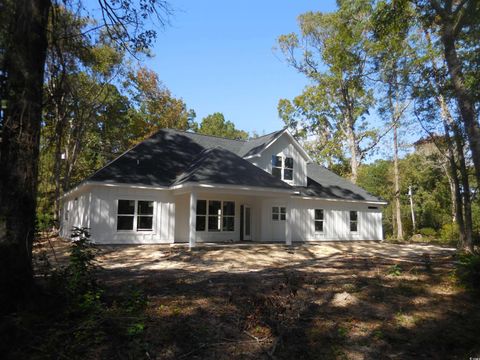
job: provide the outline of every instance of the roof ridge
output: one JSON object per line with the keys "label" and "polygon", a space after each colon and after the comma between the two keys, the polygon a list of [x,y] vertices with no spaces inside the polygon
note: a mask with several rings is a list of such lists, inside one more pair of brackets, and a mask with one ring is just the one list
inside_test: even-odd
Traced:
{"label": "roof ridge", "polygon": [[245,143],[249,141],[249,140],[236,139],[232,139],[220,136],[204,134],[196,132],[190,132],[185,130],[181,130],[170,128],[164,128],[165,130],[169,130],[177,132],[189,134],[198,135],[206,137],[210,137],[222,139],[232,141],[236,141]]}
{"label": "roof ridge", "polygon": [[258,136],[259,137],[249,139],[249,141],[252,140],[260,139],[260,138],[269,136],[275,133],[282,132],[287,128],[285,127],[279,130],[276,130],[264,135]]}
{"label": "roof ridge", "polygon": [[[214,150],[220,147],[217,146],[215,147],[202,150],[194,160],[176,177],[174,181],[171,182],[170,186],[177,184],[183,177],[187,177],[194,173],[195,172],[195,168],[207,159],[207,155]],[[224,149],[227,151],[229,150]]]}

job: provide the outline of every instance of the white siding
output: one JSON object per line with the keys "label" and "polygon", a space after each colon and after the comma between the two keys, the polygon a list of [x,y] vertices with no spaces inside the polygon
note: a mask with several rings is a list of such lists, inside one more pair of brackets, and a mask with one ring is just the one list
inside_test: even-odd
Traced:
{"label": "white siding", "polygon": [[278,155],[282,154],[288,157],[292,157],[294,161],[294,168],[293,185],[298,186],[306,186],[307,182],[307,176],[306,161],[304,157],[291,142],[289,135],[283,134],[272,144],[267,149],[262,152],[260,157],[254,157],[249,160],[254,164],[267,172],[271,173],[272,169],[271,160],[273,155]]}
{"label": "white siding", "polygon": [[[73,227],[90,227],[90,203],[91,199],[89,190],[70,196],[63,199],[62,204],[60,227],[60,237],[69,238]],[[68,209],[68,220],[65,220],[65,214]]]}
{"label": "white siding", "polygon": [[[91,226],[92,239],[97,243],[110,244],[123,244],[140,243],[144,244],[155,243],[173,243],[175,235],[174,233],[175,225],[175,200],[169,191],[158,190],[136,189],[124,187],[95,187],[92,191]],[[117,202],[119,199],[142,200],[154,201],[154,209],[153,230],[140,232],[134,231],[125,231],[119,232],[116,230],[117,212]]]}
{"label": "white siding", "polygon": [[[295,199],[293,202],[294,209],[293,236],[293,241],[311,241],[334,240],[383,240],[381,205],[376,209],[368,209],[369,205],[360,203],[338,202],[319,200]],[[324,232],[315,232],[314,221],[314,209],[324,209]],[[358,211],[358,232],[350,232],[349,213],[352,210]]]}

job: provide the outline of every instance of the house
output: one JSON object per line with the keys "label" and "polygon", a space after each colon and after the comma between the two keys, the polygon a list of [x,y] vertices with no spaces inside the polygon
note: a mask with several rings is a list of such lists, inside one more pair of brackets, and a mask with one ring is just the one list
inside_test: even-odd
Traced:
{"label": "house", "polygon": [[164,128],[121,155],[64,195],[62,202],[61,236],[67,237],[73,226],[90,227],[93,242],[104,244],[118,244],[189,243],[190,247],[200,242],[272,241],[290,244],[295,241],[350,240],[383,240],[381,207],[387,203],[371,195],[361,188],[314,163],[307,153],[286,129],[250,140],[233,140]]}

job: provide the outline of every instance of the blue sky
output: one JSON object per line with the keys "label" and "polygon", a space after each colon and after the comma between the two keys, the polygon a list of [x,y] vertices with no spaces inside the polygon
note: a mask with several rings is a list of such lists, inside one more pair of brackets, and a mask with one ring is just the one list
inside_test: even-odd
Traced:
{"label": "blue sky", "polygon": [[279,35],[297,31],[297,16],[307,11],[333,11],[336,7],[335,1],[261,0],[224,1],[216,0],[170,0],[175,12],[171,19],[171,25],[158,32],[158,37],[153,49],[154,57],[143,62],[156,71],[160,78],[176,97],[181,97],[189,107],[196,111],[198,122],[207,115],[216,112],[221,112],[239,128],[250,132],[267,133],[283,127],[283,122],[278,118],[277,105],[280,98],[290,99],[299,94],[307,83],[306,78],[291,68],[272,50]]}

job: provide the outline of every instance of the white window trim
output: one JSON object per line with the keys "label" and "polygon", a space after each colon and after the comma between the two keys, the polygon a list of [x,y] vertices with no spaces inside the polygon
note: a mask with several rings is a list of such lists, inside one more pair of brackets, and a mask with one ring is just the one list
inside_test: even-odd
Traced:
{"label": "white window trim", "polygon": [[[150,234],[156,234],[156,210],[157,206],[156,201],[149,199],[140,199],[128,197],[119,197],[116,201],[116,213],[115,222],[114,226],[117,233],[127,233]],[[118,224],[118,216],[133,216],[134,220],[133,221],[133,230],[117,230]],[[134,209],[134,214],[118,214],[119,204],[119,200],[126,200],[135,202]],[[138,201],[144,201],[153,202],[153,215],[144,215],[138,214]],[[137,230],[137,222],[138,216],[152,216],[152,229],[150,230],[147,229],[143,230]]]}
{"label": "white window trim", "polygon": [[[236,206],[236,202],[232,200],[228,200],[206,199],[197,199],[197,201],[206,201],[206,214],[200,214],[196,213],[196,217],[201,216],[205,218],[205,230],[194,230],[198,233],[234,233],[236,226],[235,221],[237,212]],[[209,230],[208,225],[209,215],[210,217],[209,210],[209,201],[220,201],[220,214],[215,214],[210,216],[218,216],[220,219],[220,230]],[[224,202],[233,202],[234,206],[234,210],[235,214],[233,215],[223,215],[223,208]],[[228,217],[234,219],[234,230],[223,230],[223,217]]]}
{"label": "white window trim", "polygon": [[[314,233],[320,234],[324,234],[325,232],[325,218],[326,212],[324,208],[317,208],[313,209],[313,223]],[[323,218],[321,219],[316,219],[315,215],[316,211],[317,210],[322,210],[323,212]],[[316,230],[316,223],[317,221],[321,221],[322,223],[322,231],[320,231]]]}
{"label": "white window trim", "polygon": [[[294,183],[295,173],[295,168],[294,166],[295,164],[293,156],[288,156],[283,153],[281,153],[272,156],[277,156],[281,158],[281,165],[280,167],[276,166],[273,165],[272,160],[270,160],[271,169],[271,173],[273,176],[273,169],[275,168],[280,169],[281,173],[281,180],[289,184],[293,184]],[[291,168],[286,168],[285,165],[285,159],[287,158],[291,158],[293,163],[293,167]],[[284,175],[285,171],[285,169],[293,171],[292,172],[292,179],[285,179]]]}
{"label": "white window trim", "polygon": [[[272,205],[271,208],[271,221],[276,222],[286,221],[287,217],[287,210],[286,206],[280,205]],[[273,219],[273,215],[275,214],[278,215],[278,219]],[[274,212],[273,209],[276,208],[278,209],[278,212]],[[285,219],[281,219],[281,215],[285,215]],[[285,209],[285,213],[282,213],[281,210],[283,208]]]}

